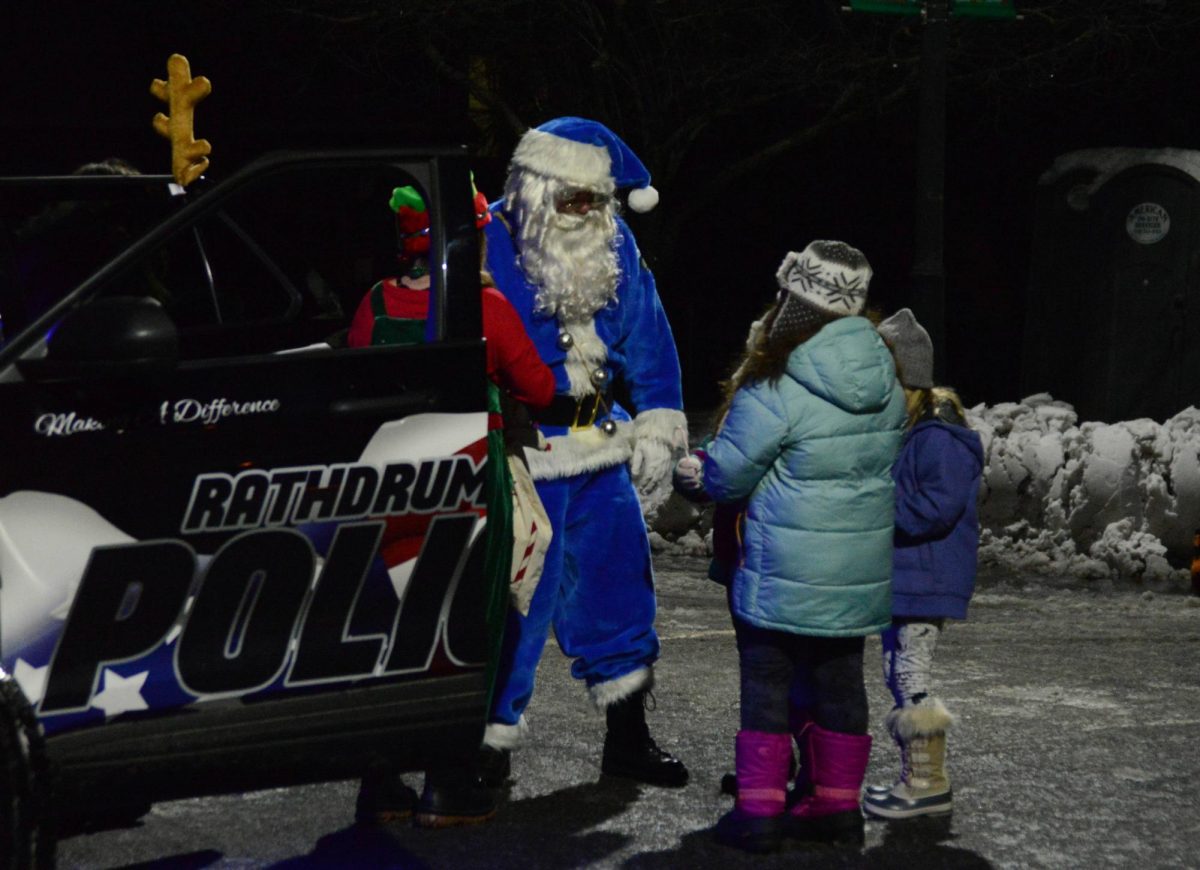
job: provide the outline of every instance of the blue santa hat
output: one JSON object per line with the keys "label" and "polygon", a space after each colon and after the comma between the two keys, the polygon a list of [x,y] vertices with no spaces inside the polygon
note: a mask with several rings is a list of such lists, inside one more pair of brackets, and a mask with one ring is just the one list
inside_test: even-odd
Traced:
{"label": "blue santa hat", "polygon": [[578,186],[610,191],[614,188],[633,188],[628,195],[629,207],[638,212],[648,212],[658,203],[658,191],[650,183],[650,173],[636,155],[615,133],[599,122],[582,118],[569,116],[554,119],[526,132],[517,145],[512,160],[513,164]]}

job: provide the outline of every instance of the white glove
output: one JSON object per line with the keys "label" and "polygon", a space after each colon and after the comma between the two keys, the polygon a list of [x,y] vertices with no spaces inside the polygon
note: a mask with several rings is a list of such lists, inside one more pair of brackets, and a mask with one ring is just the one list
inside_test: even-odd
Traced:
{"label": "white glove", "polygon": [[670,475],[673,456],[672,446],[668,442],[652,437],[641,437],[636,439],[631,464],[631,474],[636,488],[641,495],[648,495],[662,488]]}
{"label": "white glove", "polygon": [[640,413],[634,419],[634,449],[630,464],[631,475],[646,517],[652,518],[671,495],[671,473],[676,459],[687,451],[687,421],[682,411],[657,407]]}

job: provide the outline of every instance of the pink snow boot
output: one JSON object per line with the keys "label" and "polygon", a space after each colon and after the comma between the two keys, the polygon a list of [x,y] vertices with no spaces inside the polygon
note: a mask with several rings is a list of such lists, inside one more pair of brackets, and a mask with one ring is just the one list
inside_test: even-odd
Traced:
{"label": "pink snow boot", "polygon": [[741,730],[736,736],[735,759],[738,793],[734,808],[719,819],[715,829],[716,840],[724,845],[759,853],[775,851],[780,845],[787,792],[788,770],[791,753],[791,734]]}
{"label": "pink snow boot", "polygon": [[[813,722],[810,710],[805,707],[793,707],[789,708],[789,728],[796,745],[799,749],[799,762],[794,752],[789,758],[789,779],[794,779],[794,786],[787,799],[789,806],[811,790],[811,782],[805,767],[807,760],[806,746],[807,742],[807,730]],[[736,773],[725,773],[721,780],[721,794],[737,797],[737,782]]]}
{"label": "pink snow boot", "polygon": [[812,783],[811,794],[804,796],[790,808],[786,826],[787,835],[795,839],[862,846],[864,840],[863,818],[859,803],[860,793],[868,764],[872,739],[870,735],[859,735],[828,731],[813,723],[807,730],[807,765]]}

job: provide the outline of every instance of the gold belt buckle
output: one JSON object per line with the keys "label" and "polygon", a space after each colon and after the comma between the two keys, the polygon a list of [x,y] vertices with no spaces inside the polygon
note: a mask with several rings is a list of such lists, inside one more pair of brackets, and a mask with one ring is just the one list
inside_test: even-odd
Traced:
{"label": "gold belt buckle", "polygon": [[598,415],[599,405],[598,397],[594,394],[590,397],[592,400],[592,406],[590,418],[586,423],[580,423],[580,416],[583,406],[583,399],[577,400],[576,405],[576,409],[573,422],[570,428],[571,431],[582,431],[592,428]]}

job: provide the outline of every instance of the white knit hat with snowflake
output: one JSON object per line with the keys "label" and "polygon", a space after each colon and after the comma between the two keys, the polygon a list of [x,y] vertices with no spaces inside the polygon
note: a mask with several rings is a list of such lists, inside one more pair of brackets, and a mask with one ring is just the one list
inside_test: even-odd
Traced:
{"label": "white knit hat with snowflake", "polygon": [[788,252],[775,275],[781,289],[800,301],[828,316],[859,315],[865,306],[872,269],[861,251],[840,241],[817,240],[812,242],[801,252]]}

